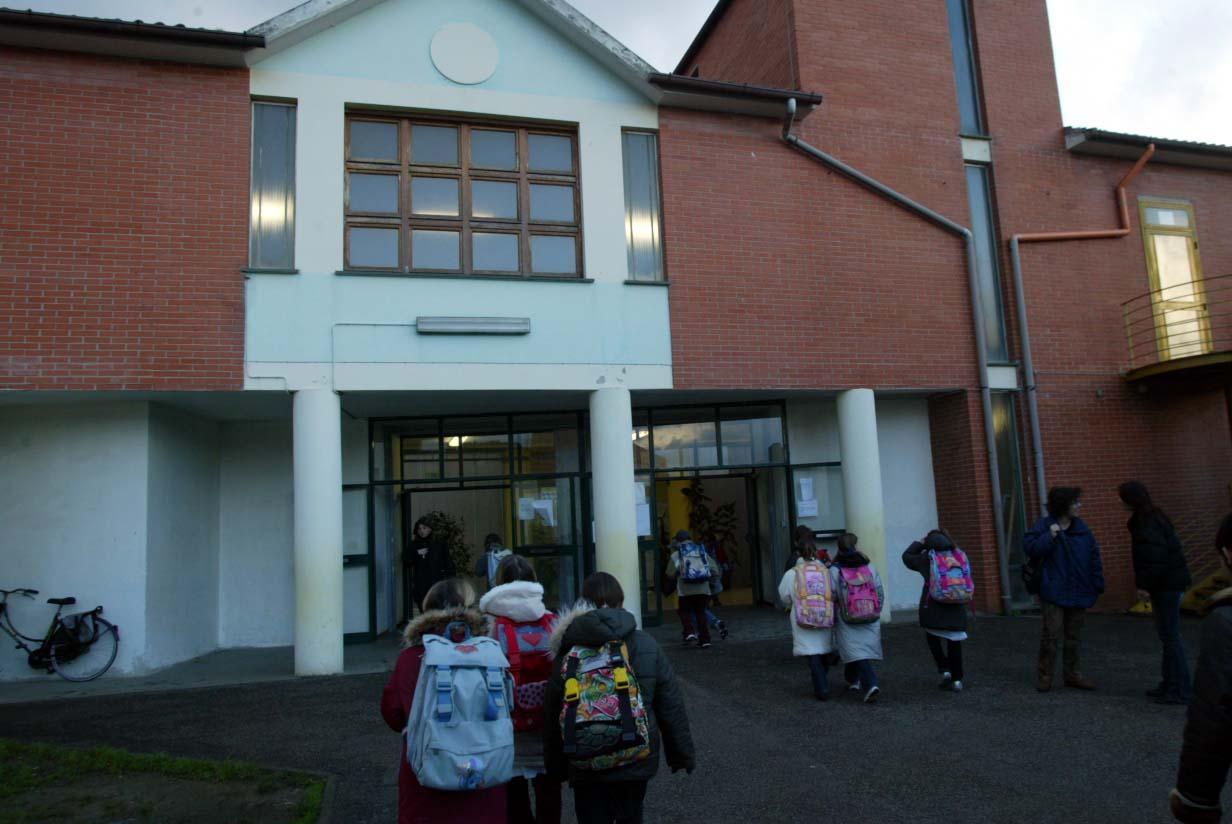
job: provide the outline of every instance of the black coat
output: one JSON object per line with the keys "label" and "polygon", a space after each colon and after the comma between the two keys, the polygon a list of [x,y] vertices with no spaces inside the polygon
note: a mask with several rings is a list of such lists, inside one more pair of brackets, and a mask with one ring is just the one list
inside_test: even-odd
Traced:
{"label": "black coat", "polygon": [[1218,592],[1213,601],[1213,607],[1202,623],[1201,647],[1194,680],[1194,695],[1188,710],[1177,782],[1179,793],[1196,802],[1208,805],[1217,805],[1232,762],[1232,588]]}
{"label": "black coat", "polygon": [[1142,517],[1136,514],[1129,519],[1127,526],[1131,535],[1133,564],[1136,585],[1139,589],[1152,593],[1185,591],[1192,582],[1180,541],[1170,520],[1159,511]]}
{"label": "black coat", "polygon": [[432,540],[431,536],[426,540],[416,537],[403,553],[403,563],[411,572],[414,597],[417,604],[421,604],[431,586],[440,581],[456,575],[456,569],[447,547],[440,543]]}
{"label": "black coat", "polygon": [[968,627],[968,609],[966,604],[940,603],[932,600],[929,595],[931,568],[928,548],[917,540],[903,553],[902,560],[907,567],[920,573],[924,579],[923,587],[919,608],[919,622],[922,628],[940,630],[966,632]]}
{"label": "black coat", "polygon": [[562,780],[567,778],[572,782],[629,782],[650,780],[658,771],[661,749],[672,771],[683,769],[691,772],[695,765],[695,755],[683,694],[670,663],[653,637],[637,629],[633,615],[625,609],[603,609],[573,611],[562,616],[553,637],[552,647],[558,662],[562,662],[572,646],[598,646],[613,640],[625,640],[633,670],[647,711],[651,737],[651,756],[644,761],[608,771],[592,772],[573,769],[565,758],[559,720],[563,702],[564,688],[563,666],[556,666],[549,681],[545,698],[545,764],[548,774]]}

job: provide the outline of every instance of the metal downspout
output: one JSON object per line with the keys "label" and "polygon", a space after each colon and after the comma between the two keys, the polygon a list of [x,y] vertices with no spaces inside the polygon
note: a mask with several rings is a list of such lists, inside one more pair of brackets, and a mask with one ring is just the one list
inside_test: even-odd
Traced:
{"label": "metal downspout", "polygon": [[1020,332],[1027,405],[1038,501],[1042,512],[1046,511],[1045,505],[1047,490],[1046,469],[1037,399],[1037,389],[1020,256],[1020,243],[1118,238],[1128,236],[1130,229],[1126,188],[1155,153],[1155,144],[1149,144],[1142,155],[1117,186],[1115,191],[1121,228],[1114,230],[1080,231],[1026,234],[1020,233],[1012,236],[1009,242],[1016,310]]}
{"label": "metal downspout", "polygon": [[1008,614],[1010,610],[1010,596],[1008,554],[1008,539],[1005,533],[1005,525],[989,383],[983,308],[980,299],[974,238],[971,230],[941,215],[802,140],[791,133],[796,113],[796,102],[794,98],[788,101],[782,139],[790,146],[822,163],[858,183],[963,239],[965,245],[970,295],[974,322],[978,372],[986,445],[990,475],[1003,612]]}

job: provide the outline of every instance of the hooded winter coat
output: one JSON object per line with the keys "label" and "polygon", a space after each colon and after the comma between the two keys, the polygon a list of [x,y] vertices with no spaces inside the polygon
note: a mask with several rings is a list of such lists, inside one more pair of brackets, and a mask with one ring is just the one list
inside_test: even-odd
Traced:
{"label": "hooded winter coat", "polygon": [[868,558],[858,551],[846,552],[839,551],[830,570],[836,600],[835,639],[843,664],[864,660],[882,660],[881,621],[862,624],[848,624],[842,619],[840,603],[843,597],[841,586],[841,567],[857,567],[868,564],[872,571],[879,600],[884,604],[884,588],[878,572],[871,565]]}
{"label": "hooded winter coat", "polygon": [[[834,648],[834,628],[811,628],[799,626],[795,618],[796,588],[797,569],[806,562],[800,557],[793,568],[788,570],[780,580],[778,591],[780,601],[788,610],[788,619],[791,625],[793,645],[793,656],[802,656],[823,655],[831,652]],[[837,599],[837,592],[832,588],[833,596]],[[827,569],[825,575],[832,575]],[[834,607],[837,613],[837,600]]]}
{"label": "hooded winter coat", "polygon": [[1058,521],[1050,515],[1039,520],[1025,537],[1024,550],[1029,557],[1042,559],[1041,599],[1061,607],[1086,609],[1091,607],[1106,589],[1099,546],[1092,532],[1081,518],[1073,518],[1069,528],[1054,537],[1049,527]]}
{"label": "hooded winter coat", "polygon": [[431,534],[425,539],[418,536],[418,526],[422,520],[414,525],[412,543],[403,551],[403,564],[411,570],[413,595],[416,606],[420,605],[429,590],[435,583],[456,575],[456,569],[447,547],[436,539],[435,534]]}
{"label": "hooded winter coat", "polygon": [[1232,587],[1216,593],[1202,625],[1201,647],[1194,679],[1194,695],[1188,709],[1176,789],[1189,800],[1209,807],[1218,807],[1222,790],[1232,763]]}
{"label": "hooded winter coat", "polygon": [[[480,599],[479,608],[484,614],[496,618],[504,618],[516,624],[535,622],[550,614],[546,609],[543,602],[544,589],[539,583],[526,581],[515,581],[492,588]],[[515,733],[515,770],[521,774],[529,777],[544,772],[543,734],[537,731]],[[495,621],[491,621],[491,634],[501,644],[502,650],[508,656],[508,640],[504,633],[497,631]]]}
{"label": "hooded winter coat", "polygon": [[1187,590],[1192,581],[1180,541],[1170,520],[1159,510],[1144,515],[1134,514],[1127,523],[1131,538],[1133,566],[1137,588],[1150,593],[1181,592]]}
{"label": "hooded winter coat", "polygon": [[[434,824],[446,821],[465,821],[469,824],[503,824],[506,819],[506,798],[504,786],[469,792],[445,792],[421,786],[407,761],[406,741],[403,735],[398,778],[398,824]],[[404,629],[404,648],[384,689],[381,701],[381,713],[388,727],[401,734],[407,725],[424,655],[423,636],[427,634],[441,634],[450,623],[461,620],[469,626],[472,635],[488,635],[488,621],[474,609],[454,609],[423,613]]]}
{"label": "hooded winter coat", "polygon": [[[918,614],[920,626],[926,630],[937,630],[959,632],[966,632],[968,628],[968,608],[966,604],[936,602],[930,597],[931,569],[930,548],[916,540],[903,553],[902,559],[905,566],[920,573],[924,579]],[[937,536],[949,546],[954,546],[943,536]]]}
{"label": "hooded winter coat", "polygon": [[[646,782],[657,773],[662,749],[672,772],[683,769],[691,773],[695,765],[695,754],[683,694],[670,663],[653,637],[637,628],[633,614],[619,608],[596,609],[583,602],[562,616],[552,638],[552,649],[558,663],[548,684],[545,706],[547,722],[545,729],[546,766],[549,775],[573,783]],[[637,680],[648,715],[651,757],[641,762],[602,773],[574,769],[565,758],[559,720],[563,703],[564,687],[563,660],[573,646],[599,646],[613,640],[623,640],[627,645],[632,670]]]}

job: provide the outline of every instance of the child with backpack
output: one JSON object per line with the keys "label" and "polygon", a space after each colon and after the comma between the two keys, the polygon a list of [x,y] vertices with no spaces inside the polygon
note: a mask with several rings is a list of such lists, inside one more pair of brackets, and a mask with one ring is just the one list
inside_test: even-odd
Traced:
{"label": "child with backpack", "polygon": [[623,609],[624,593],[618,581],[608,573],[596,572],[584,581],[581,601],[561,617],[551,641],[555,662],[546,695],[545,763],[550,776],[571,781],[578,824],[640,823],[647,783],[658,771],[661,749],[671,770],[694,771],[695,759],[684,698],[672,667],[653,637],[638,629],[633,615]]}
{"label": "child with backpack", "polygon": [[864,703],[873,703],[881,693],[873,661],[882,660],[880,616],[884,599],[884,591],[880,576],[867,557],[857,549],[858,537],[851,533],[844,533],[837,541],[837,553],[830,571],[839,609],[835,625],[835,638],[844,668],[845,678],[851,691],[862,691]]}
{"label": "child with backpack", "polygon": [[[404,629],[404,647],[381,697],[381,714],[390,729],[404,735],[398,781],[398,824],[421,824],[425,822],[465,821],[469,824],[502,824],[506,819],[506,790],[502,783],[511,775],[513,734],[503,693],[508,694],[499,680],[492,685],[498,719],[507,722],[507,742],[495,741],[493,758],[473,758],[452,776],[455,786],[449,791],[424,784],[441,784],[446,772],[429,772],[422,762],[415,771],[409,762],[422,756],[422,721],[424,711],[438,712],[435,696],[428,696],[426,708],[422,698],[431,682],[440,687],[441,670],[423,665],[451,653],[450,647],[468,647],[475,662],[498,663],[504,659],[494,641],[487,637],[487,621],[473,606],[476,597],[469,583],[454,577],[435,583],[423,598],[423,612]],[[471,681],[478,673],[445,666],[445,670],[460,684]],[[447,710],[465,719],[470,708],[451,705]],[[506,732],[502,724],[490,725],[496,734]],[[483,770],[490,767],[492,774],[485,778]],[[498,668],[498,678],[504,673]]]}
{"label": "child with backpack", "polygon": [[[561,783],[544,775],[543,758],[544,697],[551,672],[550,638],[557,622],[556,616],[545,608],[543,601],[544,589],[537,581],[533,567],[525,557],[511,554],[503,558],[495,572],[495,586],[482,597],[479,604],[481,612],[491,619],[492,635],[499,643],[509,662],[514,685],[513,719],[515,732],[515,778],[507,785],[508,821],[512,824],[559,824],[561,815]],[[536,810],[532,813],[530,789],[533,782]]]}
{"label": "child with backpack", "polygon": [[666,573],[670,577],[675,579],[679,614],[682,626],[682,636],[685,644],[696,642],[700,648],[706,649],[711,647],[710,625],[706,614],[711,596],[711,579],[722,575],[717,563],[703,545],[693,540],[690,531],[682,529],[678,531],[673,542]]}
{"label": "child with backpack", "polygon": [[940,528],[929,532],[923,540],[914,542],[903,553],[903,564],[923,575],[924,581],[919,610],[919,623],[926,633],[926,640],[938,669],[941,689],[958,692],[963,690],[964,671],[962,656],[962,642],[967,639],[967,611],[974,594],[974,587],[969,560],[964,552],[954,544],[948,533]]}
{"label": "child with backpack", "polygon": [[809,535],[797,544],[800,556],[794,568],[787,571],[781,580],[778,589],[780,601],[789,611],[793,643],[793,656],[805,658],[810,670],[814,695],[817,700],[826,701],[829,695],[828,678],[828,663],[834,648],[833,629],[835,622],[835,593],[830,572],[818,558],[818,552],[813,536]]}
{"label": "child with backpack", "polygon": [[511,550],[505,547],[499,534],[491,533],[484,538],[484,552],[476,561],[474,569],[474,577],[485,580],[489,590],[497,586],[497,569],[502,561],[513,554]]}

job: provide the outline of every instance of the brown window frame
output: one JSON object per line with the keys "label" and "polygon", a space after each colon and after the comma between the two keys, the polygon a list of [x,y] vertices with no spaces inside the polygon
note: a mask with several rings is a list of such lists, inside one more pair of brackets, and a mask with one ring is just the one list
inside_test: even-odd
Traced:
{"label": "brown window frame", "polygon": [[[388,273],[550,278],[571,280],[585,278],[578,130],[557,126],[479,118],[457,119],[418,115],[398,115],[348,111],[345,121],[344,158],[344,268],[348,271],[368,271]],[[395,229],[399,230],[398,263],[393,268],[351,265],[349,236],[351,227]],[[398,214],[352,211],[350,207],[350,177],[352,173],[384,174],[398,177]],[[457,128],[458,152],[456,165],[415,164],[411,159],[411,129],[413,125],[442,126]],[[411,211],[411,182],[413,177],[447,178],[458,182],[458,214],[454,216],[413,215]],[[459,237],[458,269],[411,267],[412,233],[417,230],[455,231]],[[390,123],[398,126],[397,160],[351,159],[351,123],[358,121]],[[472,218],[471,184],[476,181],[513,182],[517,187],[517,218]],[[518,264],[517,270],[479,270],[474,268],[472,238],[475,232],[517,234]],[[472,130],[514,132],[517,157],[515,169],[492,169],[471,164]],[[576,271],[571,273],[533,272],[531,236],[566,236],[574,240]],[[530,220],[530,197],[532,184],[571,186],[573,194],[573,221]],[[570,138],[572,173],[530,170],[529,138],[535,134]]]}

